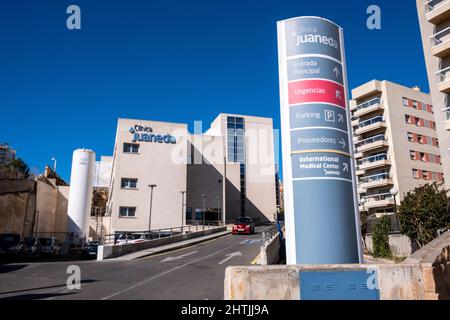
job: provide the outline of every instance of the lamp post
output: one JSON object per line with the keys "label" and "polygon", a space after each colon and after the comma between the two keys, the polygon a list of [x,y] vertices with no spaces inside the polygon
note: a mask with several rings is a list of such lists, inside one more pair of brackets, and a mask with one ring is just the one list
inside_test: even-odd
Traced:
{"label": "lamp post", "polygon": [[360,203],[362,206],[362,210],[364,213],[365,209],[364,211],[364,206],[367,201],[367,199],[366,198],[362,198],[360,201]]}
{"label": "lamp post", "polygon": [[149,227],[149,233],[151,229],[151,221],[152,207],[153,191],[153,189],[158,185],[154,184],[151,184],[147,186],[151,188],[151,191],[150,203],[149,220],[149,224],[148,229]]}
{"label": "lamp post", "polygon": [[202,211],[203,227],[204,229],[205,221],[205,202],[206,194],[203,194],[201,195],[202,199],[203,207]]}
{"label": "lamp post", "polygon": [[53,162],[53,172],[56,173],[56,171],[57,159],[54,157],[51,158],[51,159]]}
{"label": "lamp post", "polygon": [[180,191],[180,192],[182,196],[182,207],[181,224],[181,232],[183,235],[184,231],[184,211],[185,213],[184,208],[184,199],[186,191]]}
{"label": "lamp post", "polygon": [[390,189],[390,193],[394,198],[394,214],[397,225],[398,230],[396,231],[400,231],[400,226],[399,221],[397,215],[397,208],[396,197],[398,193],[398,190],[396,186],[394,186]]}
{"label": "lamp post", "polygon": [[221,217],[220,214],[221,208],[220,203],[221,197],[219,196],[215,197],[217,198],[218,204],[218,221],[222,220],[219,218]]}

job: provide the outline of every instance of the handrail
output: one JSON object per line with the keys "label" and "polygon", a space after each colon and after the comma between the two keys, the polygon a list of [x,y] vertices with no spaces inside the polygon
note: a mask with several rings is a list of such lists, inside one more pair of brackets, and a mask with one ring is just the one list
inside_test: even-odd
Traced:
{"label": "handrail", "polygon": [[[375,142],[377,141],[386,140],[385,135],[383,134],[379,134],[365,139],[356,143],[356,147],[359,147],[366,144]],[[368,142],[369,141],[371,142]]]}
{"label": "handrail", "polygon": [[[358,160],[359,164],[363,164],[368,162],[372,163],[373,162],[384,160],[387,160],[387,153],[382,153],[378,154],[364,158]],[[377,159],[373,161],[368,160],[371,159]]]}
{"label": "handrail", "polygon": [[437,0],[430,0],[424,4],[426,11],[426,13],[428,13],[438,8],[448,2],[450,2],[450,0],[445,1],[445,0],[440,1],[436,4],[434,5],[432,5],[429,3],[434,2]]}
{"label": "handrail", "polygon": [[[389,178],[389,173],[387,172],[383,173],[380,173],[368,176],[365,176],[361,178],[361,181],[364,183],[368,182],[375,181],[383,180]],[[375,179],[370,179],[374,177],[381,177],[383,178]],[[366,180],[368,181],[365,181]]]}
{"label": "handrail", "polygon": [[381,98],[377,98],[379,97],[375,98],[360,104],[356,106],[356,111],[372,106],[372,105],[381,104]]}
{"label": "handrail", "polygon": [[[187,231],[188,232],[193,232],[205,230],[210,230],[216,228],[223,227],[222,223],[218,220],[215,224],[193,225],[186,225],[179,227],[164,228],[144,231],[127,231],[119,232],[112,234],[108,234],[103,237],[102,242],[105,244],[116,244],[118,239],[115,239],[121,234],[125,234],[125,243],[128,243],[129,235],[135,234],[144,235],[144,241],[149,241],[156,240],[162,238],[162,234],[166,233],[171,234],[167,237],[177,236],[175,235],[183,234]],[[136,240],[134,237],[129,240]]]}
{"label": "handrail", "polygon": [[381,194],[377,194],[367,195],[362,198],[368,199],[371,198],[380,198],[380,200],[384,200],[388,198],[393,198],[393,195],[390,193],[379,193]]}
{"label": "handrail", "polygon": [[[434,34],[429,37],[432,42],[436,45],[442,43],[444,42],[442,40],[437,38],[438,36],[447,32],[450,31],[450,27],[448,27]],[[436,43],[437,42],[439,43]]]}
{"label": "handrail", "polygon": [[442,82],[447,80],[447,74],[449,70],[450,72],[450,67],[446,67],[446,68],[440,70],[435,73],[436,76],[438,76],[439,82]]}
{"label": "handrail", "polygon": [[358,125],[358,128],[360,128],[376,123],[384,121],[383,117],[381,116],[377,116],[370,119],[366,120],[362,122]]}

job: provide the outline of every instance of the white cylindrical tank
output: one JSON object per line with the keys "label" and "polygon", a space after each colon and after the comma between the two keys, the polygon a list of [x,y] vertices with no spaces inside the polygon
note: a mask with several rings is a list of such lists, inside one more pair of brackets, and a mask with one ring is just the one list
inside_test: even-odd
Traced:
{"label": "white cylindrical tank", "polygon": [[74,233],[77,237],[82,238],[89,236],[89,227],[93,189],[93,177],[95,162],[95,152],[87,149],[78,149],[73,152],[73,156],[70,183],[70,190],[68,204],[68,222],[67,227],[69,233]]}

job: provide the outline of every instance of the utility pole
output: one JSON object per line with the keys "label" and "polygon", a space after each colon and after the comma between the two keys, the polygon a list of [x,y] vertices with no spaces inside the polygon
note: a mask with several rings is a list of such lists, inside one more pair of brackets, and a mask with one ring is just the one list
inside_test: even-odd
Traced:
{"label": "utility pole", "polygon": [[206,194],[202,194],[201,197],[202,197],[203,205],[202,213],[204,214],[202,214],[203,218],[202,216],[203,220],[203,227],[204,229],[205,221],[205,202]]}
{"label": "utility pole", "polygon": [[152,184],[151,184],[147,186],[151,188],[151,191],[150,203],[149,220],[149,225],[148,227],[150,232],[151,228],[151,221],[152,207],[153,191],[153,189],[158,185]]}
{"label": "utility pole", "polygon": [[180,191],[180,192],[182,196],[182,207],[181,224],[181,233],[184,234],[184,207],[185,203],[184,198],[185,200],[185,195],[186,191]]}

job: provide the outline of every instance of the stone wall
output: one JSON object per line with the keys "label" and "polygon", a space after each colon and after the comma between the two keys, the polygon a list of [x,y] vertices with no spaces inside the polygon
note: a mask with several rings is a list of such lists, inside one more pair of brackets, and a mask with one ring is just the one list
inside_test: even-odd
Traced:
{"label": "stone wall", "polygon": [[20,234],[22,238],[31,235],[33,231],[35,223],[35,216],[36,182],[32,180],[8,178],[0,178],[0,233],[13,233]]}
{"label": "stone wall", "polygon": [[425,290],[427,299],[438,300],[450,300],[450,231],[445,233],[422,248],[405,260],[405,263],[413,263],[420,264],[423,272]]}

